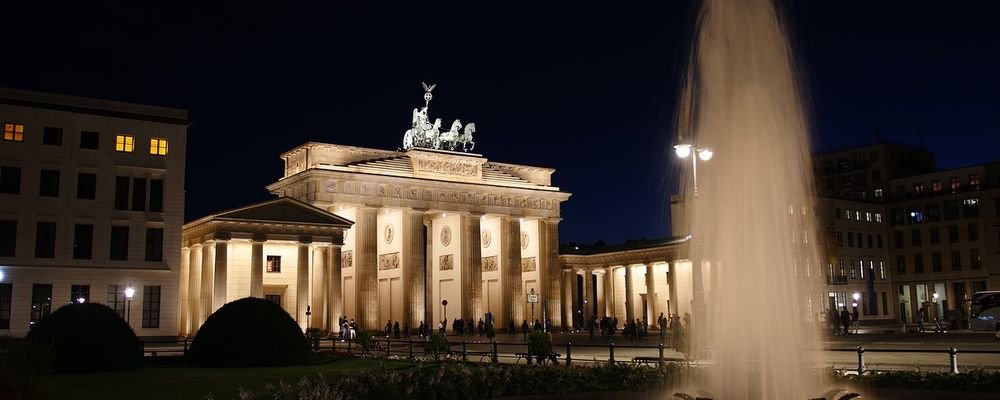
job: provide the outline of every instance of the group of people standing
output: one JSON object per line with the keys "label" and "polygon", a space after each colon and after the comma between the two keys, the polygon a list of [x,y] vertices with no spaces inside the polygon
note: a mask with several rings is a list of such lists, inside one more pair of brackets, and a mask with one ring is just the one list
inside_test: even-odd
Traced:
{"label": "group of people standing", "polygon": [[342,340],[347,339],[354,339],[357,337],[358,327],[357,323],[353,319],[349,319],[345,316],[338,317],[339,334],[338,338]]}
{"label": "group of people standing", "polygon": [[846,307],[841,307],[841,311],[838,313],[834,310],[830,310],[830,323],[833,335],[844,335],[857,334],[858,324],[858,311],[857,307],[853,307],[853,312],[848,311]]}
{"label": "group of people standing", "polygon": [[[600,336],[612,336],[617,333],[619,324],[617,317],[612,317],[606,316],[599,319],[595,315],[586,324],[586,329],[589,333],[591,340],[596,332],[600,332]],[[647,320],[645,318],[625,322],[622,326],[622,334],[633,341],[638,341],[648,336],[650,325]],[[659,329],[660,338],[664,339],[669,331],[676,329],[681,327],[681,317],[673,314],[666,318],[661,312],[656,321],[656,325]],[[685,326],[690,322],[690,314],[686,313],[683,319]]]}

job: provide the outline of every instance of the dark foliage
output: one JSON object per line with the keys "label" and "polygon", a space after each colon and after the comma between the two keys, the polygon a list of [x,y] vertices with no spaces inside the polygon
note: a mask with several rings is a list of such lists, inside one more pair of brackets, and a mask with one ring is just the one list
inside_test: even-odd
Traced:
{"label": "dark foliage", "polygon": [[50,345],[55,353],[53,367],[55,372],[88,372],[130,370],[140,368],[142,361],[142,351],[135,333],[115,311],[104,305],[93,303],[65,305],[39,322],[27,335],[26,340],[32,343]]}
{"label": "dark foliage", "polygon": [[310,352],[308,340],[292,317],[279,306],[269,301],[256,298],[244,298],[227,304],[211,315],[198,331],[188,351],[187,358],[192,365],[217,367],[228,366],[276,366],[299,365],[307,362]]}

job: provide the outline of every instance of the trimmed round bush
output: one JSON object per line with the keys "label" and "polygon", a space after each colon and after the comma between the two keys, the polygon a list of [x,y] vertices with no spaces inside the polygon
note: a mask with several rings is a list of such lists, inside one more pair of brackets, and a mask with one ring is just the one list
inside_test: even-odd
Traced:
{"label": "trimmed round bush", "polygon": [[198,331],[187,353],[187,362],[199,366],[223,367],[282,366],[305,364],[310,354],[309,342],[298,325],[287,312],[275,303],[262,299],[248,297],[226,304],[210,316]]}
{"label": "trimmed round bush", "polygon": [[114,310],[104,305],[95,303],[65,305],[41,320],[27,335],[26,340],[38,344],[50,345],[54,352],[53,370],[57,372],[91,372],[128,370],[140,368],[142,361],[142,350],[135,333]]}

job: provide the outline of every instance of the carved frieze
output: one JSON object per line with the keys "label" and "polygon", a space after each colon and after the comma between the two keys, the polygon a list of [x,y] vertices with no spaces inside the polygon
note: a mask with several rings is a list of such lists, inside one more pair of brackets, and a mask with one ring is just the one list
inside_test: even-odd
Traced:
{"label": "carved frieze", "polygon": [[390,270],[399,268],[399,252],[384,254],[379,255],[378,260],[378,270]]}
{"label": "carved frieze", "polygon": [[428,188],[349,181],[339,181],[330,179],[322,184],[323,190],[328,193],[385,198],[394,198],[412,200],[432,201],[485,206],[495,206],[543,210],[557,210],[557,202],[551,199],[536,197],[510,196],[487,192],[462,192],[432,188]]}
{"label": "carved frieze", "polygon": [[342,252],[341,259],[341,265],[342,269],[345,268],[349,268],[353,267],[353,250],[346,250]]}
{"label": "carved frieze", "polygon": [[498,270],[498,256],[489,256],[487,257],[483,257],[481,261],[482,268],[482,272],[493,272]]}
{"label": "carved frieze", "polygon": [[537,270],[537,263],[535,257],[530,257],[528,258],[523,258],[521,261],[521,268],[522,272],[532,272]]}
{"label": "carved frieze", "polygon": [[439,270],[443,271],[450,270],[454,270],[454,259],[453,254],[443,255],[439,256]]}

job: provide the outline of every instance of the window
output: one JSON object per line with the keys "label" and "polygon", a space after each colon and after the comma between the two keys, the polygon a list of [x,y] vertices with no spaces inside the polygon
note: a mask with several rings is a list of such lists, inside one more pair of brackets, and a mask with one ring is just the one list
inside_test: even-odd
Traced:
{"label": "window", "polygon": [[957,243],[959,240],[958,227],[957,225],[953,225],[948,227],[948,233],[949,243]]}
{"label": "window", "polygon": [[961,189],[961,183],[959,178],[957,177],[951,177],[950,180],[950,185],[951,191],[952,193],[956,193],[960,191]]}
{"label": "window", "polygon": [[917,273],[923,273],[924,271],[924,267],[923,258],[922,254],[915,254],[914,257],[914,272]]}
{"label": "window", "polygon": [[43,134],[43,144],[57,146],[61,146],[63,141],[63,129],[56,127],[44,127]]}
{"label": "window", "polygon": [[872,213],[870,212],[866,212],[865,215],[866,222],[872,222]]}
{"label": "window", "polygon": [[873,248],[874,246],[873,235],[871,234],[867,234],[867,242],[868,248]]}
{"label": "window", "polygon": [[29,326],[32,327],[42,319],[46,317],[51,313],[52,291],[52,284],[33,284],[31,299],[31,305]]}
{"label": "window", "polygon": [[850,266],[850,279],[857,279],[857,270],[855,264],[852,259]]}
{"label": "window", "polygon": [[885,280],[886,279],[885,266],[885,262],[881,260],[879,262],[879,275],[881,280]]}
{"label": "window", "polygon": [[962,202],[963,216],[966,218],[975,217],[979,217],[979,199],[975,198],[971,198],[969,199],[964,199]]}
{"label": "window", "polygon": [[0,220],[0,257],[14,257],[15,255],[17,231],[17,221],[7,220]]}
{"label": "window", "polygon": [[264,299],[280,306],[281,306],[281,295],[271,294],[266,294]]}
{"label": "window", "polygon": [[12,289],[13,285],[10,283],[0,283],[0,329],[10,329],[10,321],[12,298]]}
{"label": "window", "polygon": [[840,219],[841,217],[841,209],[837,208],[835,208],[834,218],[836,219]]}
{"label": "window", "polygon": [[130,153],[134,151],[134,136],[130,135],[116,135],[115,150],[117,152],[126,152]]}
{"label": "window", "polygon": [[854,247],[854,233],[849,231],[847,236],[848,238],[848,247]]}
{"label": "window", "polygon": [[876,239],[877,237],[877,248],[882,249],[883,247],[883,238],[881,234],[877,234]]}
{"label": "window", "polygon": [[903,235],[902,231],[894,231],[894,248],[901,248],[904,246],[904,242]]}
{"label": "window", "polygon": [[150,148],[149,153],[155,155],[167,155],[168,145],[166,139],[158,138],[152,138],[150,141]]}
{"label": "window", "polygon": [[98,150],[99,146],[99,133],[91,131],[81,131],[80,142],[80,148],[85,149]]}
{"label": "window", "polygon": [[921,195],[924,191],[924,187],[923,183],[914,183],[913,188],[915,193],[919,195],[920,193]]}
{"label": "window", "polygon": [[48,197],[58,197],[59,191],[60,171],[56,170],[46,170],[42,169],[40,174],[39,196]]}
{"label": "window", "polygon": [[73,254],[73,259],[92,259],[93,230],[93,225],[87,224],[76,224],[74,231]]}
{"label": "window", "polygon": [[939,244],[940,244],[940,229],[937,227],[930,227],[929,230],[930,244],[934,245]]}
{"label": "window", "polygon": [[130,177],[117,176],[116,178],[114,205],[114,209],[119,210],[128,210],[129,206]]}
{"label": "window", "polygon": [[54,258],[55,254],[56,230],[56,223],[52,222],[38,222],[36,229],[35,256],[37,258]]}
{"label": "window", "polygon": [[932,222],[936,222],[941,220],[940,205],[939,203],[929,203],[925,205],[925,217],[927,221]]}
{"label": "window", "polygon": [[131,209],[134,211],[144,211],[146,204],[146,178],[133,178],[132,197],[132,205]]}
{"label": "window", "polygon": [[978,241],[978,225],[974,223],[972,223],[968,225],[968,241]]}
{"label": "window", "polygon": [[903,211],[898,208],[892,208],[890,211],[890,216],[892,225],[902,225],[904,222]]}
{"label": "window", "polygon": [[163,212],[163,185],[164,183],[162,179],[150,179],[149,198],[149,211],[154,212]]}
{"label": "window", "polygon": [[125,318],[125,293],[124,295],[125,285],[108,285],[107,297],[107,301],[106,305],[114,310],[120,317]]}
{"label": "window", "polygon": [[860,277],[862,280],[865,279],[865,271],[864,260],[859,260],[859,263],[858,268],[860,273]]}
{"label": "window", "polygon": [[880,223],[882,222],[882,215],[880,212],[876,212],[875,215],[875,222]]}
{"label": "window", "polygon": [[882,291],[884,292],[881,292],[881,299],[883,315],[888,315],[888,311],[887,292]]}
{"label": "window", "polygon": [[941,272],[942,270],[942,258],[940,253],[938,252],[934,252],[936,253],[932,253],[932,271],[935,272]]}
{"label": "window", "polygon": [[110,260],[123,261],[128,260],[129,226],[112,226],[111,229],[110,254]]}
{"label": "window", "polygon": [[96,174],[90,173],[79,173],[77,187],[77,199],[90,199],[92,200],[96,198]]}
{"label": "window", "polygon": [[146,252],[145,257],[145,261],[162,261],[163,249],[163,228],[146,228],[146,239],[145,248]]}
{"label": "window", "polygon": [[875,199],[881,199],[884,197],[884,193],[883,189],[879,188],[874,190],[874,195]]}
{"label": "window", "polygon": [[931,183],[931,188],[932,192],[937,193],[942,191],[942,184],[940,180],[933,180]]}
{"label": "window", "polygon": [[24,128],[24,124],[8,123],[4,123],[4,140],[7,141],[23,142]]}
{"label": "window", "polygon": [[844,218],[849,220],[850,218],[851,220],[851,211],[849,210],[844,210]]}
{"label": "window", "polygon": [[21,167],[0,167],[0,193],[7,194],[20,194]]}
{"label": "window", "polygon": [[911,230],[911,245],[915,247],[921,246],[922,242],[921,238],[921,234],[920,230],[914,229],[915,230]]}
{"label": "window", "polygon": [[90,301],[90,285],[71,285],[70,303],[86,303]]}
{"label": "window", "polygon": [[982,263],[980,254],[978,249],[972,249],[969,251],[970,259],[971,269],[976,270],[980,270],[982,267]]}
{"label": "window", "polygon": [[266,258],[266,272],[273,273],[281,273],[281,256],[268,255]]}
{"label": "window", "polygon": [[143,290],[142,311],[142,328],[159,328],[160,310],[160,300],[161,286],[144,286]]}
{"label": "window", "polygon": [[961,256],[960,251],[951,251],[951,256],[952,270],[955,271],[959,271],[962,269],[961,260]]}
{"label": "window", "polygon": [[908,224],[914,224],[923,222],[923,213],[919,207],[909,208],[908,214],[909,218],[908,219]]}
{"label": "window", "polygon": [[859,221],[861,221],[861,216],[860,211],[855,210],[854,213],[854,220]]}
{"label": "window", "polygon": [[969,180],[969,185],[972,190],[979,190],[980,188],[980,178],[979,174],[971,174],[968,176]]}
{"label": "window", "polygon": [[945,201],[944,204],[944,220],[952,220],[960,218],[960,203],[957,201]]}
{"label": "window", "polygon": [[845,246],[844,245],[844,237],[843,232],[837,231],[839,232],[836,232],[838,246],[841,247]]}

